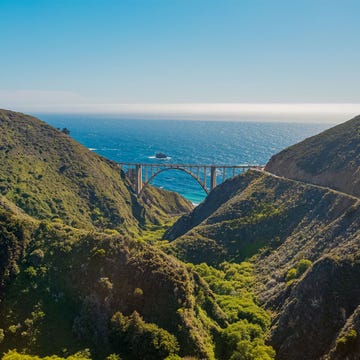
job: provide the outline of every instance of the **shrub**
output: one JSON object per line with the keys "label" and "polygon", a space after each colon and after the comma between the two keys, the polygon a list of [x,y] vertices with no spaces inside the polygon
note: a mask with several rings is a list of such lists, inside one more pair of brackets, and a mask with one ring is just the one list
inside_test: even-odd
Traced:
{"label": "shrub", "polygon": [[39,249],[35,249],[37,250],[32,251],[29,258],[31,264],[35,266],[38,266],[42,261],[44,257],[44,253],[43,250]]}
{"label": "shrub", "polygon": [[[179,360],[186,359],[190,360],[190,358],[182,358],[178,355],[173,354],[171,355],[165,358],[167,359],[164,360]],[[195,360],[195,358],[193,359]]]}
{"label": "shrub", "polygon": [[98,281],[98,286],[103,293],[107,295],[110,294],[113,288],[113,284],[112,283],[108,277],[101,277]]}
{"label": "shrub", "polygon": [[230,360],[272,360],[275,356],[275,352],[273,348],[265,345],[257,340],[253,341],[247,340],[243,340],[238,343],[237,348],[233,355],[230,358]]}
{"label": "shrub", "polygon": [[143,290],[140,288],[135,288],[133,293],[135,297],[136,296],[142,296],[143,294]]}
{"label": "shrub", "polygon": [[303,259],[299,261],[297,265],[297,269],[298,277],[300,277],[307,269],[311,267],[312,263],[311,261],[306,259]]}
{"label": "shrub", "polygon": [[248,262],[243,262],[239,264],[224,262],[216,269],[204,263],[193,267],[207,282],[215,294],[216,300],[221,309],[226,313],[227,319],[230,324],[224,329],[220,331],[220,336],[216,344],[217,359],[226,360],[249,359],[256,360],[264,360],[273,359],[275,355],[274,349],[264,344],[266,334],[270,324],[270,315],[256,303],[256,299],[252,289],[255,281],[252,264]]}
{"label": "shrub", "polygon": [[21,354],[19,353],[15,350],[10,350],[6,353],[3,356],[2,360],[90,360],[91,356],[90,351],[86,349],[87,350],[84,350],[69,356],[67,358],[63,358],[55,355],[50,356],[46,356],[42,358],[38,356],[34,355]]}
{"label": "shrub", "polygon": [[298,276],[297,270],[295,268],[291,268],[286,274],[285,280],[287,281],[285,282],[288,282],[292,280],[297,278]]}
{"label": "shrub", "polygon": [[151,360],[164,359],[169,356],[176,354],[179,350],[179,346],[175,337],[165,330],[152,323],[146,323],[136,311],[132,315],[128,317],[119,312],[115,313],[111,320],[112,336],[113,343],[116,351],[123,352],[125,346],[129,352],[130,358],[135,359],[140,359],[144,358]]}
{"label": "shrub", "polygon": [[35,268],[33,266],[29,266],[28,268],[24,270],[25,274],[29,276],[31,278],[33,278],[37,276],[37,272]]}
{"label": "shrub", "polygon": [[21,327],[21,325],[19,324],[15,325],[11,325],[8,327],[8,331],[13,334],[15,334]]}
{"label": "shrub", "polygon": [[346,354],[352,350],[356,342],[358,337],[358,333],[355,329],[351,329],[343,336],[337,340],[336,345],[336,351],[337,353]]}
{"label": "shrub", "polygon": [[93,248],[92,251],[92,256],[96,258],[101,258],[106,256],[106,250],[101,248],[99,249]]}
{"label": "shrub", "polygon": [[118,231],[114,229],[105,229],[103,232],[108,235],[113,235],[117,236],[120,235]]}
{"label": "shrub", "polygon": [[302,259],[296,264],[297,265],[289,270],[288,271],[285,276],[285,279],[288,284],[292,283],[292,281],[300,277],[305,271],[311,267],[312,263],[310,260],[304,259]]}
{"label": "shrub", "polygon": [[120,356],[117,354],[111,354],[107,356],[105,360],[121,360]]}
{"label": "shrub", "polygon": [[258,325],[250,323],[246,320],[242,320],[238,322],[230,325],[222,331],[221,336],[222,345],[221,352],[221,359],[241,360],[245,359],[254,360],[269,360],[274,358],[275,352],[272,347],[264,345],[264,333],[261,327]]}

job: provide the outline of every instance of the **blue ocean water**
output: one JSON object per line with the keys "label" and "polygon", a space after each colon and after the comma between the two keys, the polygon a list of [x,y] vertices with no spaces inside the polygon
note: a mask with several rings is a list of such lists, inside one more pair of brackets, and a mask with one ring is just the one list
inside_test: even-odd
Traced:
{"label": "blue ocean water", "polygon": [[[120,162],[158,163],[159,159],[154,159],[154,155],[159,152],[167,154],[171,159],[162,161],[173,163],[231,165],[240,164],[265,164],[271,156],[290,145],[329,128],[331,124],[305,124],[277,122],[235,122],[213,121],[147,120],[129,120],[103,116],[65,115],[42,114],[37,116],[54,127],[67,127],[71,132],[71,136],[88,148],[109,159]],[[170,190],[178,192],[194,203],[200,203],[206,195],[203,189],[191,176],[179,171],[172,170],[161,173],[153,180],[152,184]]]}

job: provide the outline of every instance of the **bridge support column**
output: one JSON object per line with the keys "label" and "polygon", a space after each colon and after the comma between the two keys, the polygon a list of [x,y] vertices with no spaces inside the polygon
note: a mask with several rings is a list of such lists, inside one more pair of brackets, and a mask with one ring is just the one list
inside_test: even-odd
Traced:
{"label": "bridge support column", "polygon": [[210,191],[214,189],[216,186],[217,179],[216,178],[216,166],[211,166],[211,174],[210,187]]}
{"label": "bridge support column", "polygon": [[139,195],[141,191],[143,186],[142,181],[142,166],[141,164],[137,164],[136,166],[135,179],[135,186],[137,195]]}

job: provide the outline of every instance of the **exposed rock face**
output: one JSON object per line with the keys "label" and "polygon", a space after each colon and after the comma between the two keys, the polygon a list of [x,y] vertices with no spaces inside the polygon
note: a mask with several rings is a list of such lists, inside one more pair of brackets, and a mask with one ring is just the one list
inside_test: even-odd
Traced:
{"label": "exposed rock face", "polygon": [[299,180],[328,187],[350,194],[360,197],[360,115],[351,120],[303,141],[280,152],[272,157],[266,166],[266,170],[274,174],[288,178]]}
{"label": "exposed rock face", "polygon": [[[326,357],[338,340],[338,335],[348,320],[352,321],[354,312],[360,303],[360,287],[356,285],[360,278],[360,260],[357,255],[356,261],[352,258],[324,257],[314,264],[312,268],[293,289],[278,317],[275,322],[272,332],[271,342],[277,350],[277,359],[308,359],[318,359]],[[347,349],[343,349],[338,345],[338,349],[333,350],[330,358],[335,358],[340,354],[344,355],[346,351],[353,352],[354,338],[353,343],[347,345]]]}
{"label": "exposed rock face", "polygon": [[344,326],[338,334],[338,336],[332,344],[332,349],[328,354],[323,357],[324,360],[344,360],[342,359],[356,360],[359,358],[360,350],[360,307],[359,305],[350,317],[349,317]]}

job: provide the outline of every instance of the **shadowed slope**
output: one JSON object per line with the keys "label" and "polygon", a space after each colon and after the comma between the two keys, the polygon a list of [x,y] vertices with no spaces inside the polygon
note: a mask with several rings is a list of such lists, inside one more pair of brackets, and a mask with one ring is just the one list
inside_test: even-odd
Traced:
{"label": "shadowed slope", "polygon": [[358,171],[360,163],[360,116],[350,121],[291,147],[272,158],[265,169],[276,174],[251,172],[232,179],[217,187],[200,206],[191,213],[181,218],[165,234],[172,241],[169,247],[185,261],[219,263],[225,259],[237,262],[251,257],[257,274],[257,294],[262,304],[274,313],[269,343],[277,350],[276,359],[359,359],[360,337],[359,327],[360,283],[360,202],[358,198],[360,178]]}
{"label": "shadowed slope", "polygon": [[[62,354],[65,348],[71,353],[86,348],[90,349],[93,357],[102,359],[111,353],[119,352],[129,359],[143,358],[158,359],[161,354],[169,354],[173,351],[202,358],[212,358],[210,328],[218,329],[217,321],[226,324],[226,317],[216,305],[213,294],[202,280],[182,263],[152,246],[121,236],[115,230],[108,230],[104,233],[76,229],[59,223],[35,220],[5,200],[0,202],[0,326],[2,337],[1,352],[14,348],[39,355]],[[111,317],[120,313],[127,319],[133,330],[140,334],[146,330],[148,338],[136,339],[133,333],[116,333]],[[134,348],[136,341],[150,341],[152,336],[161,336],[155,342],[147,345],[145,358],[140,349]],[[205,302],[213,320],[204,311],[201,320],[195,314]],[[126,342],[119,349],[120,341]]]}

